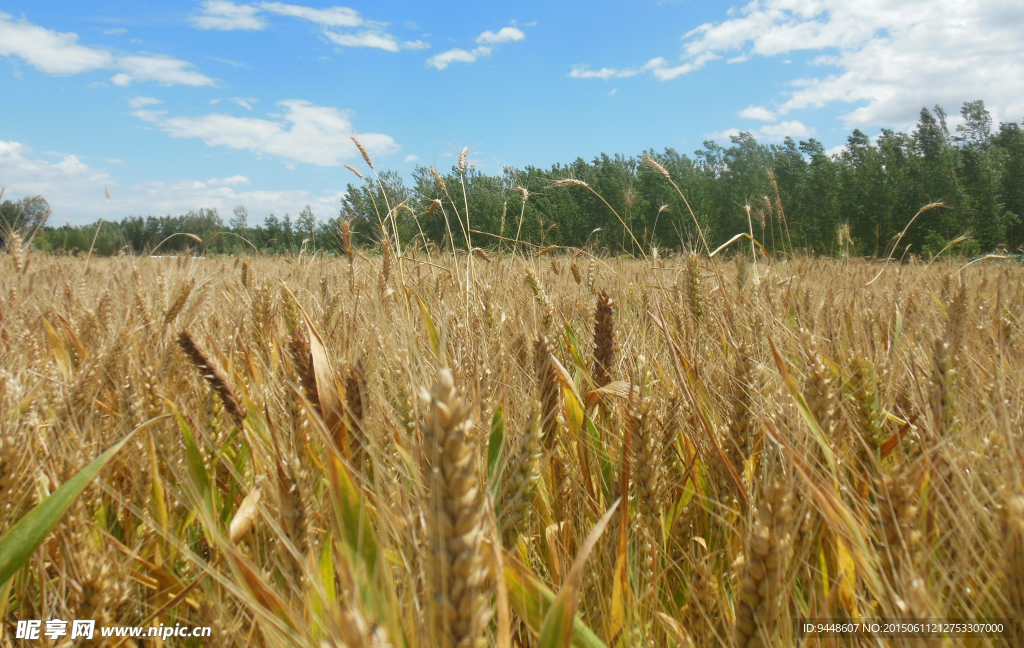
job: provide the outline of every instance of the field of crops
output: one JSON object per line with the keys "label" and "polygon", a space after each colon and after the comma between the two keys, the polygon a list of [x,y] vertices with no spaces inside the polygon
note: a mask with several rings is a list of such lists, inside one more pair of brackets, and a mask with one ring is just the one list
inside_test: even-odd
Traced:
{"label": "field of crops", "polygon": [[[704,253],[632,261],[561,250],[533,255],[478,251],[461,256],[387,246],[343,257],[143,258],[0,257],[0,645],[16,647],[15,624],[22,619],[96,619],[98,624],[212,626],[212,639],[97,639],[84,645],[433,647],[496,646],[791,646],[798,618],[1024,618],[1024,485],[1020,450],[1024,408],[1024,267],[1003,261],[872,264],[861,260],[710,258]],[[902,638],[889,645],[933,645]],[[44,639],[22,645],[72,645]]]}

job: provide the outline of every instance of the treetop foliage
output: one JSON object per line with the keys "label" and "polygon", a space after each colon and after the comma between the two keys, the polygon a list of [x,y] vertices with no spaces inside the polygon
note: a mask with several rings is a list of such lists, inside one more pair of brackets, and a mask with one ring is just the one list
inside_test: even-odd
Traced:
{"label": "treetop foliage", "polygon": [[[118,223],[104,223],[94,253],[111,254],[125,248],[144,254],[178,231],[202,237],[209,253],[252,251],[240,237],[266,253],[341,252],[340,223],[350,219],[358,245],[377,246],[383,231],[407,245],[417,238],[445,249],[475,247],[494,247],[516,240],[533,245],[594,246],[614,253],[639,254],[654,247],[673,249],[695,247],[698,240],[691,209],[710,246],[716,246],[742,232],[751,233],[770,250],[838,254],[842,250],[863,256],[937,253],[964,236],[957,249],[966,254],[997,250],[1020,251],[1024,238],[1024,133],[1018,123],[1000,123],[997,129],[981,100],[963,104],[962,121],[951,133],[942,108],[922,109],[916,128],[908,134],[885,129],[874,139],[854,129],[841,153],[829,154],[817,139],[762,145],[748,132],[733,136],[727,147],[708,140],[691,157],[670,148],[633,157],[601,155],[588,162],[582,159],[549,167],[505,168],[500,175],[487,175],[474,168],[441,172],[417,166],[409,187],[396,171],[385,171],[348,186],[337,214],[320,221],[307,204],[296,219],[271,214],[254,226],[244,206],[237,207],[227,226],[213,209],[202,209],[179,216],[128,216]],[[97,226],[61,227],[48,221],[33,243],[42,250],[75,252],[89,249]],[[32,229],[50,212],[44,199],[0,204],[1,227]],[[942,202],[944,207],[923,212],[900,240],[900,250],[888,248],[922,206]],[[641,164],[647,155],[669,172],[685,201],[664,177]],[[187,237],[174,237],[159,248],[169,253],[197,243]],[[567,177],[586,183],[557,186],[552,184]],[[239,236],[215,236],[226,231]]]}

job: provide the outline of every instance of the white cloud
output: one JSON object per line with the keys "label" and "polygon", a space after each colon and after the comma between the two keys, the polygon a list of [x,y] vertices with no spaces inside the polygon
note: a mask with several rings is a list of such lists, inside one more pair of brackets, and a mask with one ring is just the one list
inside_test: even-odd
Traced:
{"label": "white cloud", "polygon": [[381,49],[388,51],[395,52],[399,51],[400,45],[395,37],[387,33],[375,31],[365,31],[351,34],[347,33],[338,33],[325,30],[324,33],[331,41],[338,45],[346,47],[365,47]]}
{"label": "white cloud", "polygon": [[490,56],[494,50],[489,46],[524,40],[526,35],[520,30],[514,27],[506,27],[495,32],[488,30],[481,33],[475,40],[480,46],[472,50],[467,50],[459,48],[454,48],[436,55],[427,60],[426,65],[443,71],[453,62],[471,63],[482,57]]}
{"label": "white cloud", "polygon": [[664,57],[657,57],[650,60],[640,68],[626,68],[622,69],[605,67],[598,70],[589,70],[586,65],[575,65],[567,76],[580,79],[594,79],[625,78],[635,76],[644,72],[650,72],[657,78],[662,81],[670,80],[698,69],[703,63],[691,62],[672,67]]}
{"label": "white cloud", "polygon": [[806,126],[801,122],[797,120],[792,120],[788,121],[783,121],[778,124],[764,125],[755,131],[760,135],[759,139],[763,139],[771,141],[782,141],[785,137],[790,136],[796,138],[803,138],[808,137],[814,134],[815,130]]}
{"label": "white cloud", "polygon": [[124,162],[122,159],[114,157],[115,158],[109,158],[105,161],[110,164],[123,164]]}
{"label": "white cloud", "polygon": [[523,40],[526,36],[522,31],[514,27],[504,27],[497,32],[489,31],[485,31],[477,37],[476,43],[486,45],[498,44]]}
{"label": "white cloud", "polygon": [[103,34],[108,35],[114,36],[123,34],[127,32],[127,30],[123,28],[112,28],[101,31]]}
{"label": "white cloud", "polygon": [[154,81],[167,85],[179,84],[196,86],[215,85],[215,80],[189,69],[193,65],[181,60],[159,55],[114,56],[106,50],[84,46],[77,43],[78,35],[73,33],[61,33],[24,22],[12,22],[7,14],[0,12],[0,55],[20,57],[34,67],[45,73],[59,75],[72,75],[100,69],[115,69],[121,71],[110,80],[116,85],[123,87],[134,81]]}
{"label": "white cloud", "polygon": [[821,55],[811,60],[808,64],[815,66],[834,66],[840,63],[842,59],[838,56],[832,55]]}
{"label": "white cloud", "polygon": [[598,78],[607,80],[617,75],[618,70],[606,67],[599,70],[590,70],[586,69],[586,66],[574,66],[568,76],[572,78]]}
{"label": "white cloud", "polygon": [[204,55],[204,58],[226,65],[233,67],[244,68],[252,67],[241,62],[235,60],[223,58]]}
{"label": "white cloud", "polygon": [[782,122],[778,124],[767,124],[756,129],[742,129],[732,128],[707,134],[705,138],[722,142],[728,141],[730,137],[736,136],[744,132],[750,133],[757,141],[782,142],[786,137],[805,138],[815,134],[815,128],[809,128],[801,122],[796,120]]}
{"label": "white cloud", "polygon": [[586,65],[575,65],[567,76],[571,78],[576,78],[587,79],[594,78],[606,80],[612,78],[625,78],[634,76],[639,73],[639,70],[633,69],[628,69],[602,68],[599,70],[589,70]]}
{"label": "white cloud", "polygon": [[[835,102],[863,104],[841,116],[847,127],[861,127],[882,124],[906,127],[916,120],[920,107],[937,103],[954,112],[965,100],[984,99],[995,119],[1018,119],[1024,111],[1024,42],[1019,38],[1024,28],[1024,5],[987,0],[960,3],[944,0],[928,3],[908,0],[890,8],[874,1],[868,6],[880,12],[876,15],[858,6],[830,6],[815,17],[815,29],[850,44],[840,49],[839,59],[832,64],[838,71],[823,78],[800,78],[782,110],[819,107]],[[845,22],[858,22],[873,29],[869,35],[853,29]]]}
{"label": "white cloud", "polygon": [[133,109],[139,109],[149,105],[153,105],[162,103],[162,101],[152,97],[138,96],[129,100],[129,106]]}
{"label": "white cloud", "polygon": [[278,2],[264,2],[259,5],[263,10],[280,15],[295,17],[311,21],[327,27],[358,27],[363,25],[364,21],[358,12],[350,8],[337,6],[324,9],[317,9],[298,5],[286,4]]}
{"label": "white cloud", "polygon": [[260,10],[256,7],[249,5],[240,5],[228,0],[208,0],[203,2],[202,14],[191,17],[191,21],[198,29],[215,30],[259,30],[265,27],[266,23],[256,15]]}
{"label": "white cloud", "polygon": [[846,127],[892,126],[905,129],[913,124],[921,107],[939,103],[954,113],[962,102],[982,98],[996,119],[1018,119],[1024,108],[1024,4],[1011,0],[793,0],[753,0],[718,23],[706,23],[685,33],[681,61],[675,67],[659,56],[644,67],[662,81],[689,73],[721,57],[737,63],[755,56],[770,57],[803,51],[821,53],[810,60],[812,66],[834,69],[830,74],[793,78],[781,99],[778,114],[837,103],[852,104],[850,111],[840,116]]}
{"label": "white cloud", "polygon": [[739,118],[752,119],[764,121],[775,121],[775,116],[773,112],[761,106],[755,106],[751,105],[738,113]]}
{"label": "white cloud", "polygon": [[205,185],[217,185],[232,186],[244,184],[245,185],[250,184],[250,179],[242,175],[237,175],[222,179],[212,178],[205,181]]}
{"label": "white cloud", "polygon": [[113,185],[113,178],[105,172],[91,168],[74,155],[63,155],[58,162],[48,161],[45,157],[33,154],[31,148],[18,142],[0,140],[0,177],[4,178],[8,197],[20,197],[26,195],[43,195],[57,214],[58,208],[71,210],[68,215],[88,200],[89,195],[95,196],[98,207],[102,207],[104,187]]}
{"label": "white cloud", "polygon": [[34,67],[45,73],[59,75],[70,75],[113,66],[114,56],[104,50],[90,48],[79,44],[77,33],[61,33],[24,22],[11,22],[11,16],[0,12],[0,56],[18,56]]}
{"label": "white cloud", "polygon": [[485,46],[481,46],[471,51],[455,48],[436,55],[427,60],[426,64],[439,70],[443,70],[454,62],[472,63],[479,58],[485,56],[489,56],[492,52],[491,48]]}
{"label": "white cloud", "polygon": [[230,101],[248,110],[253,110],[253,104],[257,103],[259,99],[248,97],[250,98],[245,98],[237,97],[235,98],[229,98],[229,102]]}
{"label": "white cloud", "polygon": [[[254,224],[268,214],[298,213],[304,205],[310,204],[314,212],[324,219],[337,213],[341,192],[318,194],[297,190],[256,189],[240,191],[239,187],[250,185],[249,179],[239,175],[221,179],[212,178],[208,180],[181,179],[173,182],[149,181],[133,185],[121,185],[116,177],[87,165],[74,155],[57,156],[58,161],[49,161],[46,155],[33,152],[30,147],[18,142],[0,141],[0,177],[4,178],[8,197],[17,198],[28,195],[43,195],[53,210],[52,222],[61,223],[66,219],[75,225],[94,222],[103,215],[108,220],[118,220],[129,215],[154,215],[181,214],[193,209],[215,208],[226,221],[235,205],[244,204]],[[110,189],[112,200],[106,206],[105,187]]]}
{"label": "white cloud", "polygon": [[719,57],[712,54],[705,54],[693,61],[676,66],[670,66],[667,60],[662,57],[657,57],[649,61],[643,66],[642,71],[651,71],[659,81],[664,81],[671,80],[696,70],[703,66],[707,61]]}
{"label": "white cloud", "polygon": [[730,128],[721,131],[717,131],[705,134],[702,139],[709,140],[713,140],[719,142],[723,142],[727,141],[732,137],[740,134],[742,131],[736,128]]}
{"label": "white cloud", "polygon": [[[214,80],[202,74],[189,69],[193,64],[166,56],[127,56],[117,58],[117,66],[126,71],[117,75],[112,81],[115,85],[124,86],[133,81],[154,81],[164,85],[212,86],[217,84]],[[120,82],[114,79],[122,79]]]}
{"label": "white cloud", "polygon": [[[343,47],[374,48],[394,52],[404,49],[412,50],[430,48],[429,44],[421,40],[401,42],[394,36],[385,31],[386,23],[365,20],[358,11],[348,7],[337,6],[322,9],[278,2],[263,2],[252,5],[242,5],[226,0],[209,0],[203,3],[203,13],[191,19],[195,26],[202,29],[234,30],[239,29],[263,29],[267,22],[258,15],[261,11],[277,15],[297,18],[315,23],[321,27],[325,36],[335,44]],[[331,29],[349,29],[363,27],[360,32],[339,32]]]}
{"label": "white cloud", "polygon": [[[220,146],[280,157],[286,160],[326,166],[339,166],[347,160],[360,156],[350,139],[354,131],[349,113],[330,107],[318,106],[302,100],[288,100],[277,103],[285,109],[285,114],[275,121],[253,118],[243,118],[222,114],[212,114],[196,117],[167,117],[164,111],[137,110],[133,114],[141,120],[154,124],[172,137],[201,139],[209,146]],[[362,133],[357,137],[371,155],[383,155],[395,152],[400,148],[389,135],[375,133]]]}
{"label": "white cloud", "polygon": [[407,154],[403,160],[403,162],[408,163],[410,163],[418,161],[419,157],[413,154]]}
{"label": "white cloud", "polygon": [[159,124],[163,115],[167,114],[167,111],[157,111],[142,109],[134,111],[132,114],[138,118],[149,123]]}

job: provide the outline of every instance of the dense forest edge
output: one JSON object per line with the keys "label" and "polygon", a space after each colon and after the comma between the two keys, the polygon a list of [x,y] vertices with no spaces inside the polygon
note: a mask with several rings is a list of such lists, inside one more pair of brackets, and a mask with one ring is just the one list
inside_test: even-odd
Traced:
{"label": "dense forest edge", "polygon": [[933,256],[946,250],[968,256],[985,253],[1018,254],[1024,250],[1024,133],[1019,123],[1003,122],[996,128],[981,99],[962,105],[962,122],[950,130],[942,107],[924,108],[911,134],[884,129],[876,139],[854,129],[841,153],[829,154],[818,140],[796,141],[788,137],[780,144],[759,144],[748,132],[730,137],[728,148],[707,140],[691,157],[671,149],[644,152],[640,157],[608,156],[539,168],[505,168],[501,175],[487,175],[462,163],[446,173],[418,165],[409,187],[397,171],[354,171],[360,182],[348,185],[337,214],[322,220],[307,205],[297,216],[269,214],[257,225],[241,204],[226,221],[215,209],[201,209],[177,216],[128,216],[119,221],[60,227],[42,196],[0,203],[4,245],[14,232],[38,251],[60,254],[172,254],[188,249],[201,254],[256,252],[269,254],[342,253],[341,224],[349,220],[357,245],[376,246],[383,227],[404,246],[418,241],[444,249],[493,248],[518,242],[534,246],[587,247],[630,256],[702,246],[694,223],[698,223],[711,250],[742,233],[751,233],[769,252],[904,258],[908,255]]}

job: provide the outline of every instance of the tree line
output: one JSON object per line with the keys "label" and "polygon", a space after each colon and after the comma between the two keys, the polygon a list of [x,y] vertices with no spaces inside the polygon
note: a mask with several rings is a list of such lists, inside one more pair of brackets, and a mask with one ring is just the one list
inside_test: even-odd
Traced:
{"label": "tree line", "polygon": [[700,233],[712,249],[743,233],[752,234],[770,254],[793,252],[874,257],[935,254],[953,248],[957,253],[1022,252],[1024,237],[1024,133],[1019,123],[1005,122],[996,127],[982,100],[963,104],[960,123],[950,130],[942,107],[923,108],[916,126],[909,134],[884,128],[876,139],[854,129],[841,152],[830,155],[816,138],[799,141],[787,137],[781,144],[759,144],[749,132],[731,136],[728,147],[709,140],[690,157],[671,148],[630,157],[606,155],[548,167],[505,168],[500,175],[489,175],[471,167],[454,166],[445,173],[417,166],[408,185],[398,172],[384,171],[348,185],[337,214],[323,221],[307,206],[295,217],[270,215],[253,225],[244,206],[238,206],[226,224],[215,209],[202,209],[178,216],[130,216],[112,224],[59,227],[45,223],[45,201],[3,202],[0,212],[7,228],[38,229],[32,242],[43,251],[75,253],[94,247],[94,254],[113,254],[119,251],[172,253],[201,246],[204,253],[252,252],[291,254],[309,252],[341,253],[340,223],[350,221],[357,246],[376,246],[384,232],[405,247],[417,241],[444,249],[491,248],[510,245],[590,247],[614,254],[650,254],[654,248],[665,251],[701,247]]}

